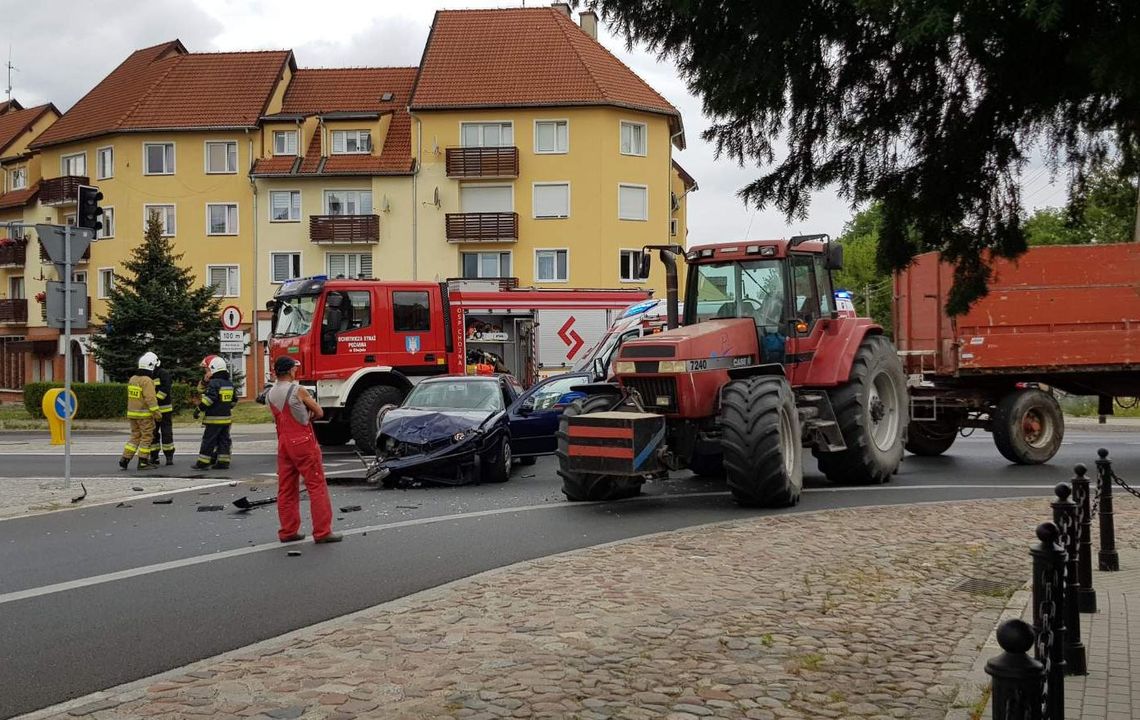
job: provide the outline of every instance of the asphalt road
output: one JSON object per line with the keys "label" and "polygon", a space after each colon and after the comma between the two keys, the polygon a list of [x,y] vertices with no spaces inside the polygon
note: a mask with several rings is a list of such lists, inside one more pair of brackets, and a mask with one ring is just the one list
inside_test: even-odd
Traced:
{"label": "asphalt road", "polygon": [[[272,491],[268,487],[255,492],[246,484],[173,494],[169,506],[140,498],[126,507],[102,505],[0,522],[0,631],[4,654],[0,666],[0,718],[6,718],[149,675],[492,568],[524,560],[629,537],[728,519],[833,508],[989,497],[1041,496],[1044,505],[1054,484],[1069,477],[1076,461],[1092,465],[1097,447],[1109,447],[1123,477],[1140,473],[1140,434],[1070,431],[1060,455],[1049,466],[1017,467],[1005,463],[984,433],[961,441],[944,458],[907,458],[891,485],[867,488],[837,487],[825,482],[809,458],[805,497],[797,508],[778,512],[737,508],[720,483],[699,480],[685,473],[646,487],[642,498],[611,504],[564,503],[552,458],[531,467],[517,467],[511,481],[503,485],[385,490],[340,484],[332,488],[334,509],[359,504],[362,510],[336,513],[336,528],[348,536],[339,546],[289,545],[304,554],[291,558],[275,540],[276,516],[271,506],[240,515],[228,504],[243,494],[255,499]],[[6,456],[0,477],[42,471],[43,456]],[[273,471],[271,456],[240,456],[234,471],[250,478]],[[325,458],[342,480],[356,475],[350,450],[339,449]],[[77,456],[76,474],[106,475],[107,458]],[[225,505],[224,511],[199,512],[198,505]]]}

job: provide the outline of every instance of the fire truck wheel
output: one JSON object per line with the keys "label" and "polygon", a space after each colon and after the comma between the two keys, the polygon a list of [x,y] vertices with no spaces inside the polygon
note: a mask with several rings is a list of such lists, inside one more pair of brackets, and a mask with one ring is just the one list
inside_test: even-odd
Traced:
{"label": "fire truck wheel", "polygon": [[725,469],[722,454],[708,453],[694,453],[688,461],[688,467],[697,476],[712,478],[723,478],[725,475]]}
{"label": "fire truck wheel", "polygon": [[576,401],[566,408],[561,416],[557,438],[557,455],[561,464],[558,473],[563,479],[563,492],[569,501],[609,501],[622,499],[639,495],[643,482],[643,478],[576,473],[563,470],[561,466],[568,456],[568,437],[567,432],[569,417],[611,410],[614,404],[614,398],[603,395],[595,395]]}
{"label": "fire truck wheel", "polygon": [[315,423],[312,425],[314,434],[319,444],[323,446],[338,446],[346,444],[352,437],[351,429],[349,425],[341,422],[331,422],[327,423]]}
{"label": "fire truck wheel", "polygon": [[959,432],[961,419],[960,415],[947,413],[933,421],[912,421],[908,427],[908,433],[905,449],[912,454],[919,456],[932,457],[941,455],[953,445]]}
{"label": "fire truck wheel", "polygon": [[760,376],[731,381],[723,388],[720,421],[722,433],[723,460],[728,487],[738,503],[749,506],[782,507],[794,505],[799,501],[803,481],[801,428],[792,390],[785,378],[774,376]]}
{"label": "fire truck wheel", "polygon": [[509,438],[503,437],[498,444],[496,451],[487,454],[483,459],[482,465],[483,481],[489,483],[502,483],[509,480],[513,462]]}
{"label": "fire truck wheel", "polygon": [[848,382],[830,392],[830,398],[847,450],[829,453],[813,450],[820,469],[832,483],[863,484],[888,483],[900,464],[909,418],[909,402],[906,387],[906,378],[896,352],[890,342],[882,335],[868,335],[862,342],[852,364]]}
{"label": "fire truck wheel", "polygon": [[1000,453],[1011,462],[1024,465],[1041,464],[1051,459],[1059,449],[1064,436],[1064,423],[1062,411],[1056,398],[1050,393],[1034,388],[1016,390],[1002,398],[994,414],[992,431],[995,444]]}
{"label": "fire truck wheel", "polygon": [[378,414],[385,405],[399,405],[406,394],[395,386],[379,385],[364,390],[353,402],[350,413],[350,425],[353,440],[359,452],[370,455],[375,452],[376,423]]}

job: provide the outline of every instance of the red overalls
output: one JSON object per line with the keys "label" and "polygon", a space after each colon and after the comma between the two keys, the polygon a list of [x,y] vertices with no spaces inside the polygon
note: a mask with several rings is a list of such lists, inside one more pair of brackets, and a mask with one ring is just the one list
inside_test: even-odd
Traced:
{"label": "red overalls", "polygon": [[280,411],[271,403],[266,403],[275,420],[278,437],[277,469],[278,475],[278,489],[277,508],[280,522],[279,539],[285,539],[298,533],[301,525],[298,476],[303,477],[308,492],[312,519],[314,541],[332,533],[332,510],[324,474],[320,448],[309,426],[300,424],[294,417],[287,401]]}

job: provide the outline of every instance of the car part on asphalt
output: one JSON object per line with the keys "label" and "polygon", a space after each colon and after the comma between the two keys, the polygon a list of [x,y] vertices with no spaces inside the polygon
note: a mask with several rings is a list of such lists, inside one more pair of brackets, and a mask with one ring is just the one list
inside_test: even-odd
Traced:
{"label": "car part on asphalt", "polygon": [[243,496],[231,503],[241,511],[247,511],[254,508],[276,503],[278,498],[275,496],[259,500],[250,501],[248,498]]}

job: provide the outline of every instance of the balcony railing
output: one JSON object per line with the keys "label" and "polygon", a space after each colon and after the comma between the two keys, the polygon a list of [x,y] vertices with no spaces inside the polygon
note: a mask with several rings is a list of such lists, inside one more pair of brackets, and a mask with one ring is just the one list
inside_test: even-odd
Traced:
{"label": "balcony railing", "polygon": [[312,215],[310,219],[310,241],[317,244],[375,244],[379,242],[379,217],[375,215]]}
{"label": "balcony railing", "polygon": [[0,299],[0,323],[15,324],[26,324],[28,313],[28,299]]}
{"label": "balcony railing", "polygon": [[77,203],[79,186],[89,184],[89,178],[82,176],[63,176],[41,181],[39,199],[42,204],[50,206],[62,206]]}
{"label": "balcony railing", "polygon": [[446,213],[446,236],[448,241],[453,243],[472,242],[513,242],[518,240],[518,214],[514,212],[505,212],[501,213]]}
{"label": "balcony railing", "polygon": [[24,267],[26,262],[26,245],[8,245],[4,246],[0,246],[0,267]]}
{"label": "balcony railing", "polygon": [[446,173],[449,178],[513,178],[519,175],[519,157],[517,147],[453,147],[446,149]]}

